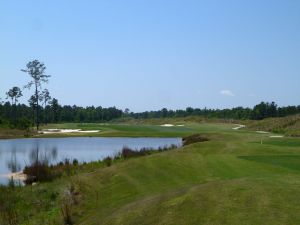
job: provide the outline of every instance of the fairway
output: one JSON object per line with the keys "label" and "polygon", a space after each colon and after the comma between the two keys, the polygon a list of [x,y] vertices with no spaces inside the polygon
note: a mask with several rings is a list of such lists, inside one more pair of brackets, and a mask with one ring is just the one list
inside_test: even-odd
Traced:
{"label": "fairway", "polygon": [[165,127],[155,124],[146,125],[140,124],[114,124],[90,123],[92,124],[84,123],[65,123],[61,124],[54,124],[48,125],[43,127],[43,129],[71,129],[94,130],[101,130],[97,133],[79,134],[74,133],[70,134],[51,134],[39,135],[42,137],[72,136],[85,136],[120,137],[182,137],[190,135],[198,132],[203,133],[216,133],[221,132],[230,133],[231,129],[236,126],[232,124],[225,124],[203,123],[199,125],[199,123],[189,123],[183,126]]}
{"label": "fairway", "polygon": [[[287,138],[275,139],[269,138],[270,134],[259,134],[255,132],[231,129],[236,126],[232,124],[216,124],[204,123],[202,124],[187,124],[183,127],[161,127],[156,125],[78,124],[61,124],[59,128],[98,129],[102,131],[97,135],[110,136],[140,136],[183,137],[195,133],[199,133],[209,138],[207,142],[192,144],[179,149],[126,160],[114,163],[111,167],[94,167],[88,172],[80,172],[75,176],[40,185],[34,188],[25,187],[21,195],[25,199],[29,199],[33,202],[38,199],[48,198],[53,191],[61,194],[71,183],[79,190],[80,200],[71,211],[76,223],[84,225],[109,224],[129,225],[136,224],[159,224],[163,225],[174,224],[279,224],[300,224],[299,204],[300,198],[300,157],[299,138]],[[18,207],[23,207],[23,214],[28,216],[32,210],[36,212],[36,216],[32,218],[30,224],[60,224],[60,215],[59,200],[55,200],[41,210],[34,204],[24,208],[24,203],[20,202]],[[32,198],[31,194],[37,194]]]}
{"label": "fairway", "polygon": [[300,168],[300,155],[261,155],[257,156],[253,155],[254,156],[243,156],[239,157],[239,158],[252,161],[264,163],[272,165],[277,167],[281,167],[289,169],[298,170],[299,172]]}

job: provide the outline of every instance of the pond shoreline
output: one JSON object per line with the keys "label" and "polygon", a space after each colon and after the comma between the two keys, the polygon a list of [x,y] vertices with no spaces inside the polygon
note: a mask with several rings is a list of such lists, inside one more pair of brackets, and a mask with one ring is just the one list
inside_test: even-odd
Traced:
{"label": "pond shoreline", "polygon": [[0,183],[5,183],[8,179],[12,177],[17,180],[24,180],[27,178],[21,173],[12,173],[9,171],[21,171],[33,162],[34,162],[38,159],[47,161],[51,165],[56,165],[62,162],[72,163],[74,161],[76,164],[85,163],[102,160],[108,157],[114,158],[116,156],[126,147],[138,151],[141,149],[162,149],[167,147],[176,145],[178,147],[182,146],[182,138],[160,138],[156,137],[152,138],[138,137],[72,137],[50,138],[41,137],[37,138],[26,138],[4,139],[0,140],[0,147],[1,151],[0,160]]}

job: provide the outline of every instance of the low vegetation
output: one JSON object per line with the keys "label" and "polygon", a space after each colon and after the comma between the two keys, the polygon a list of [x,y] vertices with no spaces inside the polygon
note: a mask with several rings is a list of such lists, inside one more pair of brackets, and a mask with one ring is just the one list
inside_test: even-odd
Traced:
{"label": "low vegetation", "polygon": [[209,141],[209,138],[206,137],[200,134],[196,134],[194,135],[193,135],[183,138],[183,145],[185,146],[196,143],[202,142]]}
{"label": "low vegetation", "polygon": [[[79,163],[77,159],[74,159],[71,163],[71,160],[67,159],[55,165],[50,165],[48,160],[45,156],[41,158],[39,153],[37,151],[35,159],[32,164],[25,167],[23,172],[26,176],[25,184],[30,185],[39,182],[49,182],[55,179],[68,176],[72,176],[82,171],[87,167],[85,162]],[[101,160],[95,161],[87,164],[96,164],[100,167],[104,165],[111,166],[113,162],[117,162],[131,158],[145,156],[161,152],[172,150],[181,147],[176,145],[172,145],[168,146],[160,147],[158,149],[150,148],[132,149],[125,146],[117,155],[113,156],[109,156]]]}
{"label": "low vegetation", "polygon": [[[0,186],[0,224],[3,225],[19,225],[19,211],[20,209],[16,207],[16,206],[20,200],[18,197],[17,191],[18,192],[21,190],[16,190],[17,188],[20,189],[20,187],[15,187],[11,185],[7,188],[8,187],[2,187]],[[14,184],[12,183],[14,182],[10,183],[10,184]]]}
{"label": "low vegetation", "polygon": [[132,149],[128,147],[123,147],[123,148],[119,155],[116,156],[115,159],[121,158],[126,159],[135,157],[144,156],[152,154],[159,152],[162,152],[172,150],[178,148],[178,146],[176,145],[173,145],[169,146],[159,147],[158,149],[150,148],[142,148],[138,150]]}
{"label": "low vegetation", "polygon": [[287,134],[285,135],[300,137],[300,114],[298,115],[293,116],[278,118],[269,118],[259,121],[249,121],[247,124],[247,128],[253,130],[259,130],[277,133]]}

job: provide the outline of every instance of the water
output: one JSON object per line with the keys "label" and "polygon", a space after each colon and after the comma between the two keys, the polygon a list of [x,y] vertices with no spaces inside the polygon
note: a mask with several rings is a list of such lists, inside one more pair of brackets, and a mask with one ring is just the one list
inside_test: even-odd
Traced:
{"label": "water", "polygon": [[182,141],[181,138],[106,138],[98,137],[100,138],[77,137],[75,138],[50,138],[28,139],[20,139],[0,140],[0,184],[7,184],[8,180],[7,174],[14,172],[18,172],[23,170],[25,166],[31,164],[35,159],[36,152],[38,152],[40,156],[48,159],[51,164],[55,164],[67,158],[71,160],[76,159],[80,162],[89,162],[103,159],[108,156],[113,156],[120,152],[125,145],[133,149],[150,148],[154,148],[156,149],[160,147],[169,146],[173,144],[177,145],[181,145]]}

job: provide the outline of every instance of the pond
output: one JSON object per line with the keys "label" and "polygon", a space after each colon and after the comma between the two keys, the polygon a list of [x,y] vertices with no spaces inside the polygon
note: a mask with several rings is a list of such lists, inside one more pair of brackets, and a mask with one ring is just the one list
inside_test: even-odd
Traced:
{"label": "pond", "polygon": [[110,137],[112,138],[96,137],[91,138],[87,137],[75,137],[73,138],[45,138],[23,139],[0,140],[0,184],[7,184],[9,178],[9,174],[21,171],[23,170],[25,166],[31,164],[35,158],[37,151],[41,157],[46,157],[50,164],[57,164],[65,159],[69,159],[71,160],[76,159],[80,162],[89,162],[103,159],[108,156],[115,156],[121,151],[124,146],[138,150],[142,148],[152,148],[156,149],[162,147],[173,145],[178,145],[179,147],[182,143],[182,138],[120,138]]}

